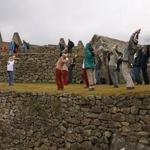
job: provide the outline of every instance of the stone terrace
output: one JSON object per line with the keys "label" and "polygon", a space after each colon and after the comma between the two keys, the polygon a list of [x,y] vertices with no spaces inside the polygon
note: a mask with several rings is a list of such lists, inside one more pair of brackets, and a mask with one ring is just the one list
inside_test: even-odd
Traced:
{"label": "stone terrace", "polygon": [[53,95],[33,93],[0,92],[0,149],[3,150],[124,150],[149,150],[150,146],[150,95],[148,94],[129,95],[111,96],[92,96],[84,97],[71,94]]}

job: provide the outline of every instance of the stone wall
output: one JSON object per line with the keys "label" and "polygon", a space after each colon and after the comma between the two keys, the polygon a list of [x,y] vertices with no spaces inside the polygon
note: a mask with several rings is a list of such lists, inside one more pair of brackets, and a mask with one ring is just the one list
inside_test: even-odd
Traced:
{"label": "stone wall", "polygon": [[59,49],[57,45],[52,45],[38,46],[33,46],[31,45],[29,50],[26,52],[31,53],[48,53],[49,55],[49,53],[57,55],[59,55]]}
{"label": "stone wall", "polygon": [[[58,58],[58,55],[57,55],[50,53],[31,53],[33,54],[28,53],[26,54],[18,54],[19,61],[18,59],[15,65],[15,82],[55,82],[55,74],[54,76],[55,69],[55,65]],[[0,81],[7,81],[7,73],[6,69],[8,57],[8,55],[2,55],[4,56],[0,56],[1,63],[0,68]],[[82,78],[81,65],[82,67],[82,58],[78,56],[76,65],[73,71],[73,79],[75,82],[79,82]]]}
{"label": "stone wall", "polygon": [[92,37],[93,44],[95,45],[102,46],[106,49],[108,50],[112,50],[115,45],[118,45],[118,50],[121,52],[123,52],[126,47],[127,49],[128,43],[129,42],[122,41],[120,40],[107,37],[103,36],[95,35]]}
{"label": "stone wall", "polygon": [[43,93],[41,94],[33,93],[0,92],[0,149],[3,150],[149,150],[150,144],[150,94],[143,94],[134,96],[130,95],[113,96],[109,97],[105,96],[93,96],[83,97],[75,95],[66,94],[60,95],[50,95]]}

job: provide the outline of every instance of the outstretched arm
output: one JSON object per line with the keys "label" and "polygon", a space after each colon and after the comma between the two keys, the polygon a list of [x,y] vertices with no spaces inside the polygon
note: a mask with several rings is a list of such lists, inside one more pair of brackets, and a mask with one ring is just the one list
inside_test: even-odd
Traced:
{"label": "outstretched arm", "polygon": [[131,37],[129,43],[132,39],[132,41],[137,41],[138,42],[139,35],[141,31],[141,29],[138,29],[137,31],[133,33]]}

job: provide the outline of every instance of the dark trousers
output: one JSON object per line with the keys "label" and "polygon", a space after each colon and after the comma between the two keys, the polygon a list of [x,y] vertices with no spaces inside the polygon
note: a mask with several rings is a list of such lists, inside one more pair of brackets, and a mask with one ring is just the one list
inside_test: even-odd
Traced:
{"label": "dark trousers", "polygon": [[68,68],[68,77],[69,83],[72,83],[73,73],[73,68],[74,67],[70,66]]}
{"label": "dark trousers", "polygon": [[118,78],[118,74],[116,73],[118,73],[116,69],[116,66],[109,66],[109,71],[112,82],[114,86],[118,86],[119,82]]}
{"label": "dark trousers", "polygon": [[133,73],[132,77],[133,75],[133,80],[139,84],[142,84],[141,75],[140,77],[141,73],[141,67],[133,67],[132,73]]}
{"label": "dark trousers", "polygon": [[145,84],[149,84],[149,79],[147,71],[147,66],[142,66],[142,73]]}
{"label": "dark trousers", "polygon": [[96,83],[97,84],[101,84],[101,73],[100,69],[96,69],[95,71]]}
{"label": "dark trousers", "polygon": [[62,77],[62,71],[58,69],[56,69],[55,72],[56,79],[57,89],[59,90],[63,90],[64,87]]}
{"label": "dark trousers", "polygon": [[14,75],[13,71],[7,71],[8,75],[8,81],[9,85],[13,85],[14,79]]}

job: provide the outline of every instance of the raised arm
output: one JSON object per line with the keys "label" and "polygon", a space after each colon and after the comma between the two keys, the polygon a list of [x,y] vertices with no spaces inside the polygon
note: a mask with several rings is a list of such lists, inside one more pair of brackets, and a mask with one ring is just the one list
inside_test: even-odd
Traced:
{"label": "raised arm", "polygon": [[133,42],[138,42],[139,35],[141,31],[141,29],[138,29],[138,30],[134,32],[130,38],[129,42],[135,41]]}

